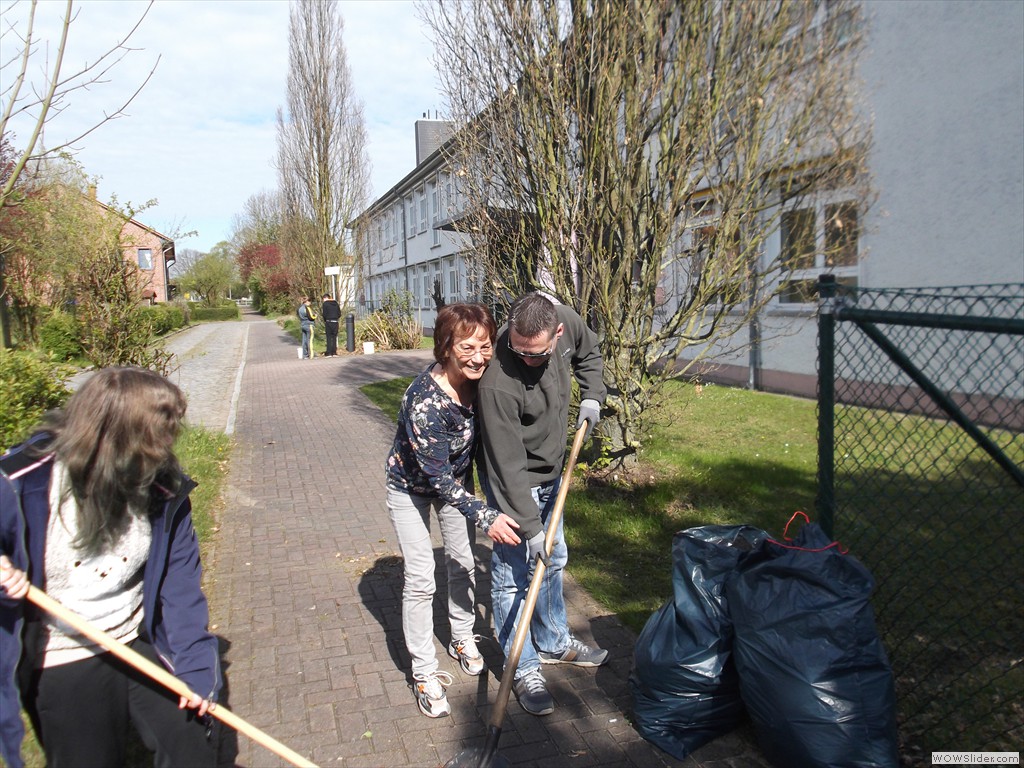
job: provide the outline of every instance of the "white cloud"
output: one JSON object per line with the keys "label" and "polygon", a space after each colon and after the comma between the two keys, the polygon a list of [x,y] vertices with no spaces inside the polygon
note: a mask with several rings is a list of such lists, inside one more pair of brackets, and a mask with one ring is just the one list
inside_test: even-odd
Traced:
{"label": "white cloud", "polygon": [[[287,72],[289,7],[286,0],[157,0],[131,41],[132,51],[110,75],[110,82],[71,94],[67,109],[48,125],[45,140],[51,146],[66,140],[118,106],[138,86],[160,56],[154,76],[121,118],[99,128],[79,143],[77,157],[89,175],[99,176],[99,198],[139,204],[155,197],[160,204],[138,215],[141,221],[166,233],[196,229],[199,236],[178,239],[177,246],[205,251],[231,234],[232,221],[252,194],[276,187],[276,110],[284,103]],[[374,195],[379,196],[412,170],[415,160],[413,124],[423,113],[441,109],[431,57],[431,46],[409,0],[343,0],[338,4],[345,21],[344,38],[355,87],[364,103]],[[76,4],[78,14],[70,30],[64,72],[75,71],[125,36],[146,8],[145,0],[89,0]],[[64,2],[42,0],[37,17],[37,35],[55,42]],[[3,25],[25,23],[29,4],[3,1]],[[15,146],[28,132],[27,122],[14,122]],[[8,51],[9,37],[1,42]]]}

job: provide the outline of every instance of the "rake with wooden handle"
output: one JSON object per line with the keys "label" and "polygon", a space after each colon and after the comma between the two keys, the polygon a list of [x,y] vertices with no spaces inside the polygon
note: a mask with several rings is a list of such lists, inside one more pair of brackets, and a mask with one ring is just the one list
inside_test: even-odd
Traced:
{"label": "rake with wooden handle", "polygon": [[[504,719],[515,674],[535,607],[546,568],[545,561],[538,556],[534,571],[520,615],[497,695],[491,710],[485,744],[482,748],[470,748],[463,750],[445,764],[445,768],[507,768],[511,765],[507,758],[497,752],[498,742],[502,732]],[[550,556],[570,485],[572,473],[587,432],[585,424],[577,430],[564,470],[554,506],[549,516],[544,543],[545,556]]]}
{"label": "rake with wooden handle", "polygon": [[[141,655],[66,607],[35,586],[30,586],[27,599],[144,674],[180,696],[190,698],[195,695],[188,686],[163,668]],[[211,715],[299,768],[318,768],[315,764],[282,744],[221,705],[214,705],[207,711]]]}

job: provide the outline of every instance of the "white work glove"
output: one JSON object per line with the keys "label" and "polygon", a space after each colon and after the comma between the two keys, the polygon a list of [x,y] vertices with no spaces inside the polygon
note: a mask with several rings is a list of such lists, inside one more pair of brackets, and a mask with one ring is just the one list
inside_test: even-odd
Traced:
{"label": "white work glove", "polygon": [[544,543],[546,533],[542,531],[527,540],[528,560],[532,562],[538,556],[546,566],[550,566],[550,559],[545,550]]}
{"label": "white work glove", "polygon": [[586,421],[588,425],[584,437],[584,441],[589,438],[594,428],[600,419],[600,405],[598,401],[590,398],[581,401],[579,408],[579,414],[575,429],[577,432]]}

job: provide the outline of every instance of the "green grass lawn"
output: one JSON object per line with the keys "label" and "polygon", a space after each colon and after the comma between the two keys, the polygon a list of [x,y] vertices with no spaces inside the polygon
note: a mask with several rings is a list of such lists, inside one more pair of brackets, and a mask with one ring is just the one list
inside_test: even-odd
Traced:
{"label": "green grass lawn", "polygon": [[[200,541],[200,548],[205,560],[207,545],[214,531],[216,516],[221,509],[224,485],[232,441],[228,436],[199,427],[186,427],[179,436],[175,450],[183,469],[199,484],[191,494],[193,523]],[[22,750],[27,768],[44,768],[45,760],[31,727],[25,717],[26,737]],[[132,731],[128,746],[127,768],[144,768],[152,765],[153,758]]]}
{"label": "green grass lawn", "polygon": [[[672,540],[675,533],[689,527],[712,524],[752,524],[779,535],[795,509],[813,513],[816,478],[815,405],[812,401],[722,387],[704,386],[699,396],[691,386],[669,381],[657,423],[645,444],[639,470],[627,477],[605,474],[586,479],[577,471],[565,508],[565,529],[570,552],[569,570],[577,582],[637,633],[649,617],[672,593]],[[388,415],[395,418],[410,377],[366,385],[361,390]]]}
{"label": "green grass lawn", "polygon": [[811,401],[723,387],[705,386],[698,390],[674,381],[667,384],[662,406],[640,456],[640,470],[627,479],[611,476],[587,482],[579,477],[566,503],[566,535],[570,551],[569,569],[576,580],[631,628],[639,633],[650,614],[672,595],[672,539],[677,532],[695,526],[750,524],[778,536],[794,511],[805,510],[812,518],[816,484],[815,404]]}

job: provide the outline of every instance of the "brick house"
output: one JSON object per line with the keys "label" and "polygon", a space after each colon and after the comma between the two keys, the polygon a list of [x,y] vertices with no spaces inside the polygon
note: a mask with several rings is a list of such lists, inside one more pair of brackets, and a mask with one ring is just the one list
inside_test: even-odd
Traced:
{"label": "brick house", "polygon": [[[171,301],[171,286],[169,276],[169,266],[175,262],[175,245],[173,240],[167,236],[133,218],[126,221],[121,229],[120,240],[125,260],[138,266],[142,280],[142,298],[149,305]],[[104,210],[116,215],[121,214],[101,202],[96,201]]]}
{"label": "brick house", "polygon": [[130,260],[137,264],[141,273],[144,277],[143,298],[151,304],[164,303],[171,299],[168,269],[175,260],[175,248],[173,240],[153,229],[132,219],[125,223],[121,233],[121,241],[126,260]]}

